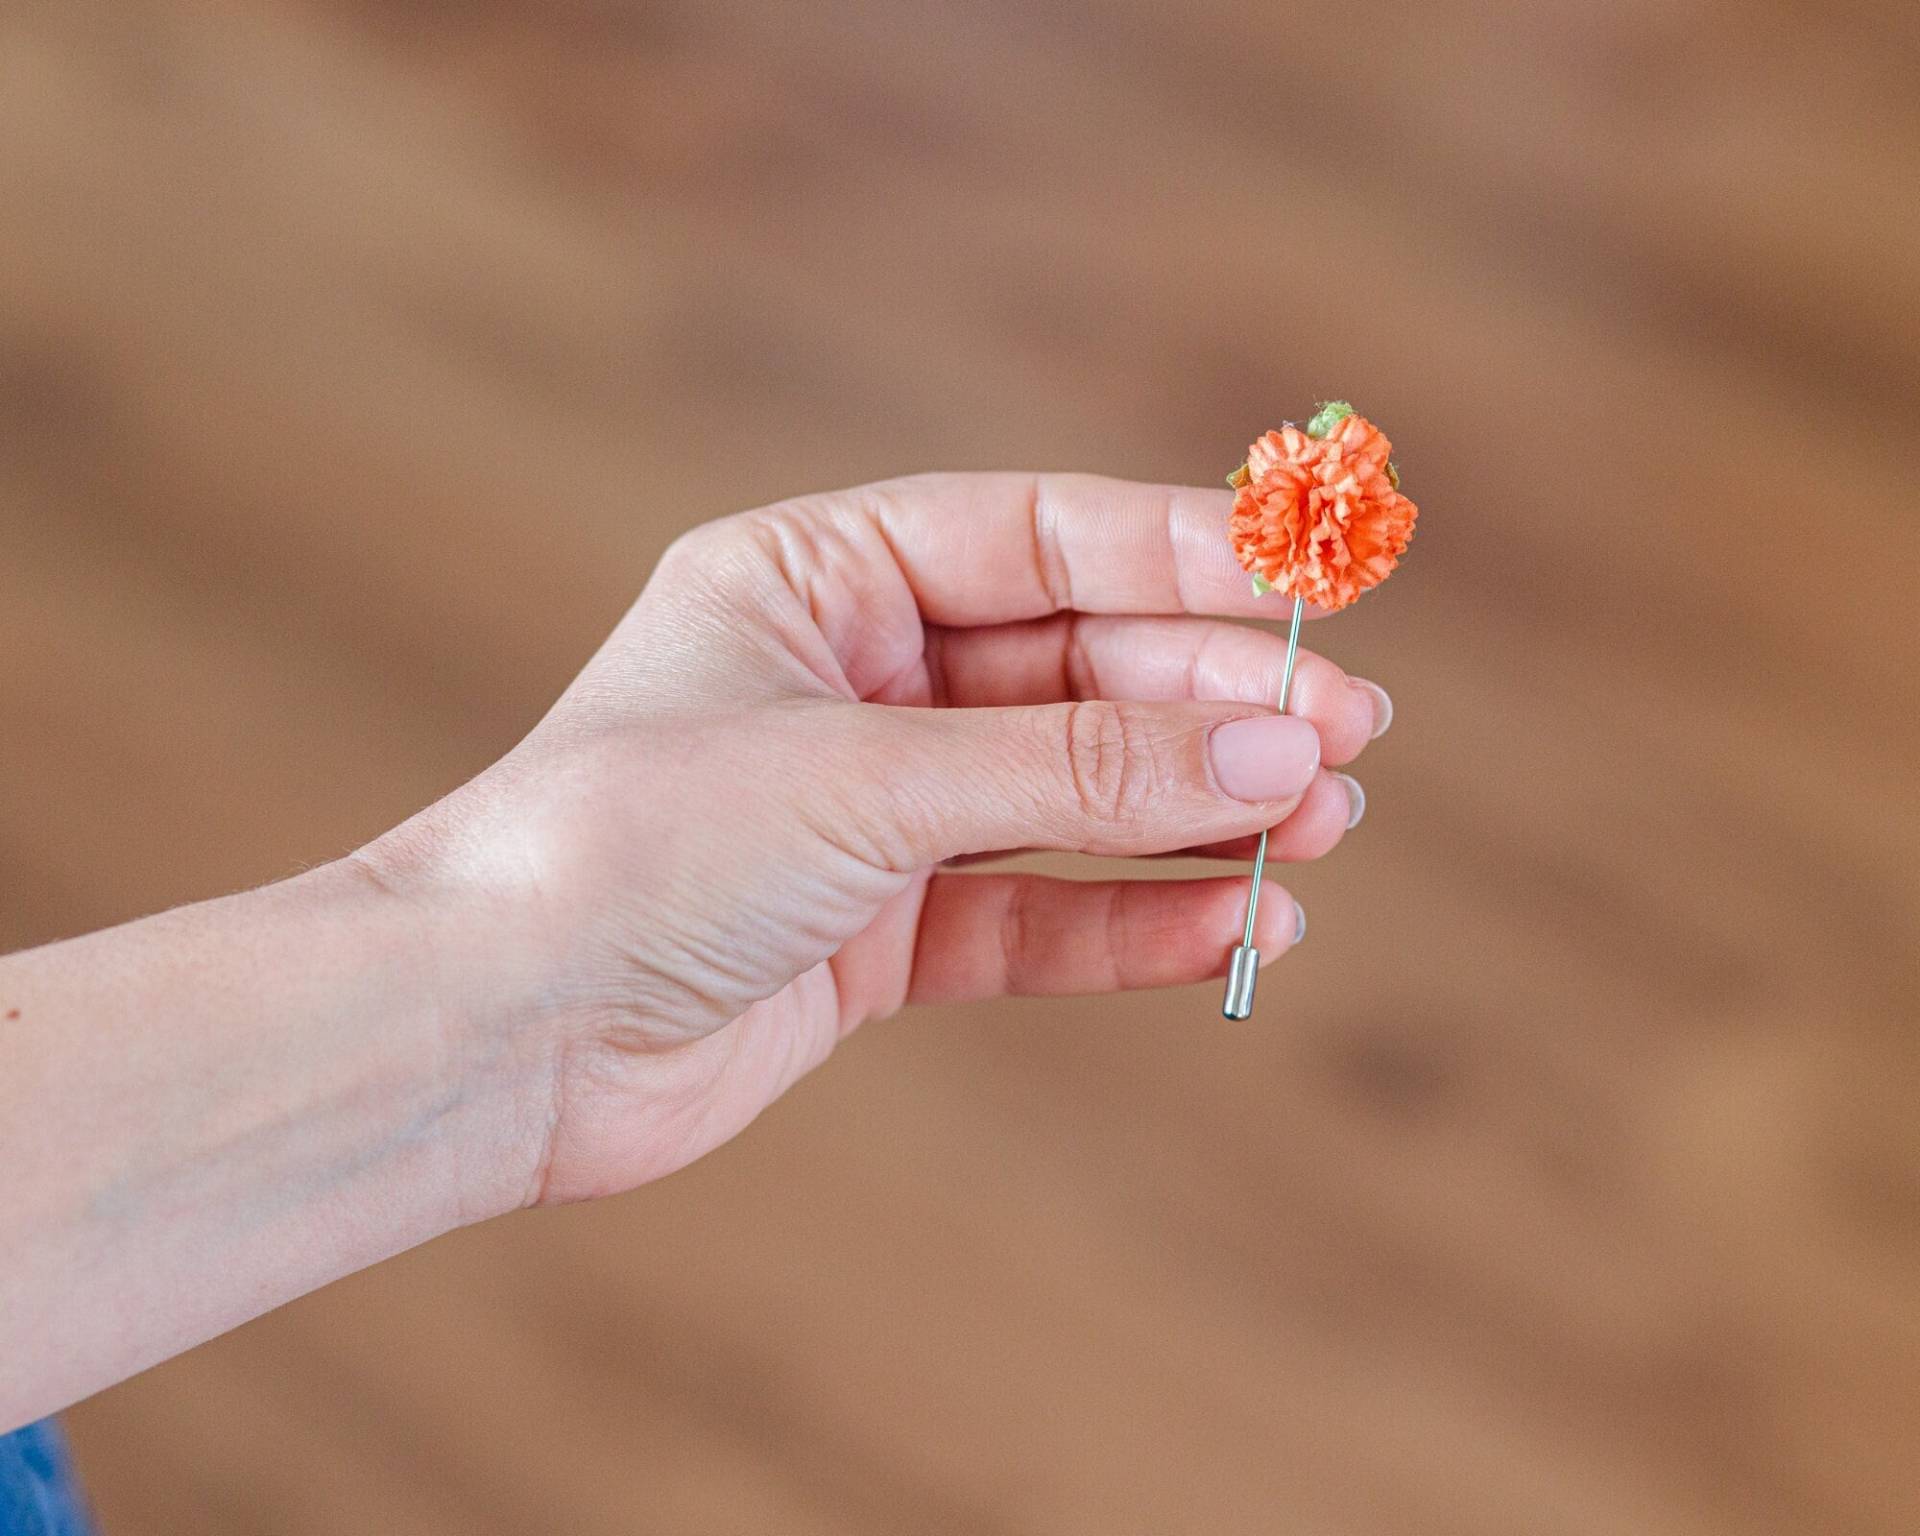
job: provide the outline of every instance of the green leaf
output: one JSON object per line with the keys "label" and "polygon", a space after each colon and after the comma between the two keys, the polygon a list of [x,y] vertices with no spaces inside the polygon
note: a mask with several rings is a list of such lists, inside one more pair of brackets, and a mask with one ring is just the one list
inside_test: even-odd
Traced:
{"label": "green leaf", "polygon": [[1306,425],[1305,430],[1309,436],[1317,438],[1325,437],[1342,421],[1356,412],[1348,402],[1335,400],[1321,402],[1316,413]]}
{"label": "green leaf", "polygon": [[1256,573],[1251,576],[1251,583],[1253,592],[1256,597],[1267,595],[1273,590],[1272,585],[1263,577]]}

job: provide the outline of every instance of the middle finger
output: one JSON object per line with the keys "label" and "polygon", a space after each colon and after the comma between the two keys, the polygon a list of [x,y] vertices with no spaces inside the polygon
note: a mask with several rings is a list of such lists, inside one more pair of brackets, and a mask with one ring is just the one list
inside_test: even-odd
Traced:
{"label": "middle finger", "polygon": [[[964,707],[1044,704],[1083,699],[1137,701],[1196,700],[1276,703],[1285,667],[1286,640],[1263,630],[1206,618],[1062,614],[1039,620],[979,628],[928,628],[923,698],[886,700]],[[1390,718],[1391,705],[1378,685],[1350,678],[1335,664],[1304,648],[1298,655],[1289,712],[1312,721],[1321,738],[1323,762],[1335,766],[1352,761]]]}

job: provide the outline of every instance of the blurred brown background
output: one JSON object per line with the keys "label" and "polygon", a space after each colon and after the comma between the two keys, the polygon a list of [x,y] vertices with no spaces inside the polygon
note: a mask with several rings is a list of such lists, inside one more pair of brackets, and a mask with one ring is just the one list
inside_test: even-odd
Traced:
{"label": "blurred brown background", "polygon": [[732,3],[18,0],[0,7],[0,946],[21,946],[283,874],[350,848],[472,773],[526,730],[689,523],[780,495],[924,467],[1070,467],[1212,483],[1260,428],[1345,393],[1389,428],[1424,520],[1406,571],[1315,642],[1397,694],[1399,723],[1360,765],[1372,809],[1336,857],[1292,876],[1314,924],[1244,1027],[1220,1023],[1216,990],[921,1012],[869,1029],[734,1147],[630,1198],[473,1229],[334,1287],[83,1405],[71,1421],[109,1533],[1507,1533],[1910,1532],[1920,1528],[1920,716],[1920,525],[1920,23],[1911,4],[1661,3],[1271,7],[1244,0]]}

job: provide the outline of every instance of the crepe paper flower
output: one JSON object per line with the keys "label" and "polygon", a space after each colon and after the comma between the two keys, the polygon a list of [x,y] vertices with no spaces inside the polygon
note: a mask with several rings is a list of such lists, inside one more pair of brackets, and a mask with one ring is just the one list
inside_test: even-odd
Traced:
{"label": "crepe paper flower", "polygon": [[1330,611],[1344,608],[1392,573],[1411,538],[1418,508],[1401,493],[1388,439],[1346,402],[1324,402],[1304,430],[1291,424],[1264,434],[1250,446],[1247,461],[1228,481],[1237,491],[1228,529],[1236,559],[1252,575],[1256,592],[1278,591]]}

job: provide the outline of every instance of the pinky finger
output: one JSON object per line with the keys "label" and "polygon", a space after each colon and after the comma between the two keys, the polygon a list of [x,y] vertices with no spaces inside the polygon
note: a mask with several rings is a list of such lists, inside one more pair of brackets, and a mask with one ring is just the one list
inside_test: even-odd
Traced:
{"label": "pinky finger", "polygon": [[[1022,874],[980,875],[938,873],[931,879],[920,921],[908,1001],[951,1002],[1014,995],[1039,996],[1113,992],[1193,983],[1224,974],[1231,949],[1240,941],[1248,887],[1244,877],[1173,881],[1082,882]],[[1304,924],[1299,908],[1286,892],[1268,882],[1263,888],[1256,942],[1264,963],[1291,948]]]}

